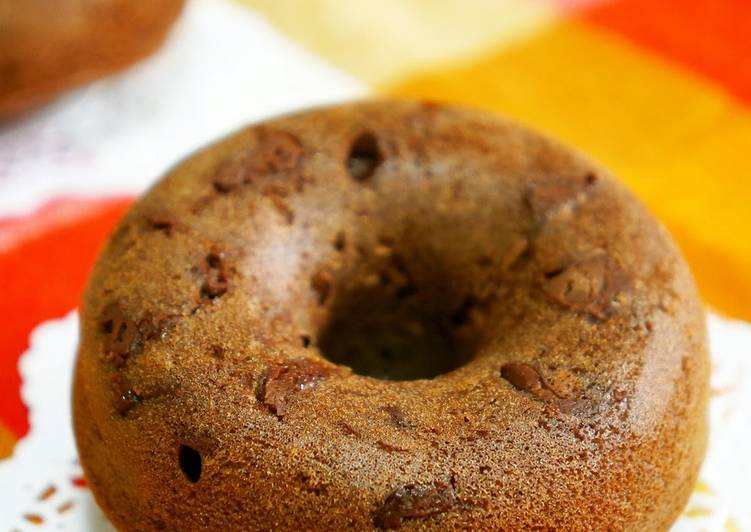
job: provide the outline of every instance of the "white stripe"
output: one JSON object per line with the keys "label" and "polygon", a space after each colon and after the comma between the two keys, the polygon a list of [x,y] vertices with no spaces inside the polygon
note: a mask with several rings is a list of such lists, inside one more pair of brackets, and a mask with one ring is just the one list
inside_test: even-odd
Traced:
{"label": "white stripe", "polygon": [[227,0],[192,0],[165,45],[156,55],[119,75],[102,80],[70,93],[35,114],[3,126],[0,130],[0,217],[26,213],[48,200],[63,195],[93,196],[140,192],[180,159],[208,142],[249,122],[304,107],[355,98],[366,93],[365,87],[295,44],[250,10]]}

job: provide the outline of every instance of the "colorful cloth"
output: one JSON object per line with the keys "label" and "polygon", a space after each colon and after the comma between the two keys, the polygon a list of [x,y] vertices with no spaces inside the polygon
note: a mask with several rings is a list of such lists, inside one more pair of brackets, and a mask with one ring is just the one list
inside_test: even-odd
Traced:
{"label": "colorful cloth", "polygon": [[28,530],[64,525],[73,530],[106,530],[109,526],[92,502],[78,466],[69,422],[69,386],[77,336],[76,307],[90,267],[108,232],[139,193],[188,152],[248,122],[308,106],[369,95],[394,95],[457,102],[498,112],[555,135],[600,160],[629,185],[671,230],[688,258],[712,313],[709,324],[714,369],[710,450],[693,497],[674,530],[751,530],[751,454],[745,450],[751,438],[751,203],[751,167],[746,162],[751,144],[751,5],[748,0],[615,0],[607,2],[564,0],[384,0],[376,3],[345,0],[192,0],[162,51],[128,71],[72,92],[36,114],[0,126],[0,331],[0,529]]}

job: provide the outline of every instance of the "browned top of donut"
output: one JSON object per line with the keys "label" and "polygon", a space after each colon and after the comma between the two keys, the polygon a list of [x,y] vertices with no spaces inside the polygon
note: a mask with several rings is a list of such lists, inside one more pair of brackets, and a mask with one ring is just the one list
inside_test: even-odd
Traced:
{"label": "browned top of donut", "polygon": [[[284,117],[238,132],[184,161],[138,202],[114,234],[97,265],[86,295],[76,389],[77,431],[86,471],[96,478],[115,522],[146,522],[163,509],[169,523],[190,523],[184,501],[188,499],[207,525],[282,529],[396,527],[520,529],[524,527],[665,529],[683,503],[702,454],[707,368],[702,310],[688,270],[665,231],[607,171],[561,145],[504,120],[473,111],[427,103],[373,102],[347,105]],[[180,445],[200,455],[203,469],[180,469],[176,456]],[[116,459],[95,453],[90,425],[119,451]],[[113,478],[123,478],[116,495],[108,485]],[[148,479],[133,476],[138,469],[151,471]],[[146,500],[159,499],[159,512]]]}
{"label": "browned top of donut", "polygon": [[47,101],[63,90],[114,72],[151,53],[160,43],[182,8],[184,0],[0,0],[0,119],[22,112]]}

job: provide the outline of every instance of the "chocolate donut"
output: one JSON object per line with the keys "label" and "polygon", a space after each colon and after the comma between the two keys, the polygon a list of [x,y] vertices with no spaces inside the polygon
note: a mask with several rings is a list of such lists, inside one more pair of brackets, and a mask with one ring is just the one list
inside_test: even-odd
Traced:
{"label": "chocolate donut", "polygon": [[606,170],[559,144],[508,121],[474,111],[435,104],[385,101],[343,105],[282,117],[238,132],[183,161],[135,204],[112,236],[97,263],[85,294],[74,393],[75,430],[82,464],[97,501],[120,530],[354,530],[402,528],[408,530],[668,530],[692,491],[705,448],[708,365],[703,310],[688,268],[665,229]]}
{"label": "chocolate donut", "polygon": [[159,45],[182,8],[184,0],[0,0],[0,118],[15,115],[47,102],[63,90],[98,78],[123,68],[154,51]]}

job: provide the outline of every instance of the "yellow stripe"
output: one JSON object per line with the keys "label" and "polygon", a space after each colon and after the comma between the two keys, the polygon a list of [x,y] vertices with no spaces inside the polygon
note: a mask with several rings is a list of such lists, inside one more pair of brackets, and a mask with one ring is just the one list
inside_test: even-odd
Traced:
{"label": "yellow stripe", "polygon": [[553,19],[555,13],[549,0],[390,0],[368,1],[337,0],[238,0],[264,14],[276,26],[308,48],[349,73],[370,84],[378,84],[433,67],[468,58],[499,44],[511,41]]}
{"label": "yellow stripe", "polygon": [[670,227],[689,258],[706,299],[722,311],[751,320],[751,165],[747,162],[751,148],[751,113],[712,85],[703,82],[605,32],[575,21],[564,21],[514,47],[459,68],[440,71],[385,90],[392,94],[461,102],[497,111],[554,134],[597,158],[619,175]]}
{"label": "yellow stripe", "polygon": [[0,422],[0,460],[6,458],[12,454],[13,449],[16,442],[16,439],[12,433],[10,433]]}

